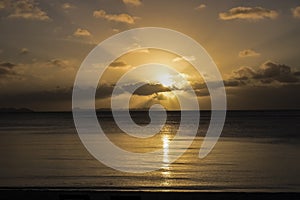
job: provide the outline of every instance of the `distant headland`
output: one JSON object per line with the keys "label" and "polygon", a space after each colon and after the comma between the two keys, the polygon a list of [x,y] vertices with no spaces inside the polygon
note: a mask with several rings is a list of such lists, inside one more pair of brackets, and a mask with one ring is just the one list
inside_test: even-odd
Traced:
{"label": "distant headland", "polygon": [[34,112],[33,110],[26,108],[0,108],[0,113],[27,113]]}

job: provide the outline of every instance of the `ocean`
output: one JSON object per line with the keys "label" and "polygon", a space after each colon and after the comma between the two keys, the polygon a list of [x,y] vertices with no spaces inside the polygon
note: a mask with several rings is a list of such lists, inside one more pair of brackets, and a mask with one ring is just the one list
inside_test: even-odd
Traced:
{"label": "ocean", "polygon": [[[79,189],[86,188],[98,190],[137,191],[221,191],[264,192],[300,192],[300,162],[299,158],[300,152],[300,111],[228,111],[223,131],[218,142],[208,156],[202,159],[198,157],[200,147],[210,121],[210,112],[202,110],[197,136],[187,151],[175,162],[156,171],[144,173],[128,173],[115,170],[108,167],[97,160],[87,151],[81,142],[75,128],[71,112],[0,113],[0,187],[61,188],[68,188]],[[146,152],[161,148],[168,148],[167,144],[175,135],[180,123],[180,112],[168,112],[167,122],[160,133],[145,142],[129,137],[118,128],[110,112],[100,112],[98,116],[99,123],[106,134],[112,142],[124,149],[135,152]],[[137,124],[144,125],[150,122],[147,113],[135,111],[131,113],[133,119]],[[164,155],[157,158],[157,162],[168,158],[168,151],[164,151]]]}

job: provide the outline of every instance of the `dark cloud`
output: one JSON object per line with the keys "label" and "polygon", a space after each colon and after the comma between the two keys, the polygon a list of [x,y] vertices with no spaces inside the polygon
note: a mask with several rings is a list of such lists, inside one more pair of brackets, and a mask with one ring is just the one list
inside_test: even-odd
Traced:
{"label": "dark cloud", "polygon": [[300,71],[296,71],[298,72],[294,72],[295,77],[296,76],[300,76]]}
{"label": "dark cloud", "polygon": [[264,63],[260,68],[262,76],[265,77],[274,77],[279,76],[283,74],[290,74],[291,72],[291,68],[288,66],[274,63],[270,61]]}
{"label": "dark cloud", "polygon": [[[134,91],[134,93],[135,95],[146,96],[159,93],[160,92],[165,92],[172,91],[169,88],[165,87],[161,84],[151,83],[146,83]],[[136,86],[136,84],[129,84],[131,85],[126,85],[122,87],[125,91],[131,91],[131,88],[135,88]],[[141,83],[136,83],[139,84]]]}
{"label": "dark cloud", "polygon": [[[268,87],[260,86],[254,87],[245,85],[244,87],[227,87],[228,109],[277,109],[300,108],[300,93],[294,91],[299,91],[300,85],[296,84],[297,85],[284,85],[277,87]],[[72,88],[61,88],[57,87],[52,90],[31,92],[16,94],[12,94],[0,95],[0,107],[7,107],[11,106],[16,107],[26,107],[39,110],[39,109],[62,110],[71,110],[72,92]],[[166,88],[159,84],[147,84],[136,90],[135,94],[143,96],[155,94],[153,98],[157,100],[164,100],[167,98],[159,92],[167,92]],[[103,84],[97,87],[96,98],[104,99],[110,97],[115,85]],[[209,93],[206,87],[202,84],[197,84],[198,88],[194,89],[198,97],[209,96]],[[229,82],[225,82],[225,86],[236,86],[237,82],[234,80]],[[0,73],[1,75],[1,68]]]}
{"label": "dark cloud", "polygon": [[[111,97],[113,91],[115,87],[114,85],[110,84],[99,84],[96,90],[95,98],[98,99],[104,99],[110,97]],[[82,100],[86,100],[84,99],[89,98],[89,94],[96,89],[94,88],[84,88],[84,89],[77,87],[75,87],[77,91],[77,93],[81,95]],[[118,92],[117,94],[119,94]]]}
{"label": "dark cloud", "polygon": [[69,66],[69,61],[60,59],[53,59],[49,61],[49,64],[59,67],[65,67]]}
{"label": "dark cloud", "polygon": [[237,80],[224,80],[224,86],[227,87],[234,87],[242,85],[241,84],[241,82]]}
{"label": "dark cloud", "polygon": [[[57,109],[70,110],[71,108],[72,96],[73,88],[61,88],[58,86],[52,90],[38,91],[22,93],[14,94],[10,94],[0,95],[0,107],[6,107],[13,106],[35,108],[39,109],[40,107],[45,108],[51,105],[51,109],[55,109],[54,107],[59,105],[63,103],[66,105],[66,108],[57,108]],[[157,94],[160,92],[170,91],[168,89],[159,84],[146,84],[136,90],[134,94],[136,95],[145,96],[153,94]],[[96,99],[103,99],[111,97],[113,91],[116,85],[106,84],[102,84],[97,87],[96,92],[96,96],[95,94]],[[87,89],[83,89],[77,88],[81,93],[84,101],[86,97],[85,94],[88,94],[90,89],[94,90],[93,88]],[[9,73],[6,71],[2,71],[0,67],[0,73]],[[122,88],[117,94],[124,91]]]}
{"label": "dark cloud", "polygon": [[101,98],[99,99],[107,98],[111,96],[115,86],[110,84],[101,84],[97,89],[96,94],[96,98]]}
{"label": "dark cloud", "polygon": [[[72,87],[65,88],[61,88],[58,86],[50,90],[39,91],[25,92],[27,93],[10,94],[0,95],[0,103],[1,107],[7,104],[15,105],[19,105],[20,103],[29,104],[35,105],[36,104],[50,103],[54,105],[58,102],[63,102],[65,101],[71,103],[72,99],[72,95],[73,89]],[[107,84],[102,84],[97,88],[96,93],[96,98],[104,99],[105,98],[110,97],[115,86]],[[0,67],[0,69],[0,76],[2,72]],[[87,89],[85,89],[85,92],[88,92]],[[81,93],[84,94],[84,92]]]}
{"label": "dark cloud", "polygon": [[170,91],[170,89],[160,84],[146,84],[140,87],[136,90],[135,90],[134,94],[142,96],[146,96],[159,93],[160,92],[166,92]]}
{"label": "dark cloud", "polygon": [[191,87],[192,85],[193,89],[203,89],[207,87],[205,83],[196,82],[192,82]]}
{"label": "dark cloud", "polygon": [[[41,109],[46,110],[48,109],[53,110],[71,110],[73,88],[61,88],[58,86],[52,90],[36,91],[20,93],[0,95],[0,107],[26,107],[39,110]],[[103,99],[111,96],[113,86],[104,84],[99,86],[96,91],[96,99]],[[1,74],[1,67],[0,69],[0,76]]]}
{"label": "dark cloud", "polygon": [[233,71],[233,73],[234,79],[241,80],[247,80],[252,78],[257,77],[257,73],[253,68],[244,66],[238,69]]}
{"label": "dark cloud", "polygon": [[233,71],[233,79],[241,81],[241,83],[250,83],[255,84],[255,82],[262,83],[270,83],[274,82],[285,83],[295,83],[300,81],[296,74],[297,72],[296,73],[292,72],[291,67],[283,64],[278,64],[271,61],[267,61],[260,66],[258,70],[256,70],[250,67],[241,67],[237,70]]}
{"label": "dark cloud", "polygon": [[252,20],[271,19],[275,19],[277,18],[279,14],[278,12],[274,10],[270,10],[265,8],[259,7],[234,7],[236,8],[231,8],[229,11],[225,12],[219,14],[219,18],[223,20],[243,19],[244,20]]}
{"label": "dark cloud", "polygon": [[[50,106],[51,107],[55,110],[70,110],[71,106],[72,89],[70,88],[66,88],[64,89],[57,89],[41,91],[36,91],[20,93],[10,94],[0,95],[0,107],[26,107],[34,109],[36,108],[39,109],[39,108],[46,109]],[[58,108],[60,103],[63,103],[61,102],[65,102],[63,108]]]}
{"label": "dark cloud", "polygon": [[12,72],[8,69],[0,67],[0,76],[6,75],[11,73]]}
{"label": "dark cloud", "polygon": [[116,61],[112,62],[109,66],[110,67],[123,67],[127,66],[127,63],[123,61]]}
{"label": "dark cloud", "polygon": [[[193,82],[191,85],[195,93],[198,97],[205,96],[209,96],[210,94],[208,89],[208,85],[209,86],[211,90],[217,89],[222,87],[223,85],[226,87],[234,87],[242,85],[242,84],[240,81],[236,80],[232,79],[234,80],[224,80],[223,82],[217,81],[212,82],[212,81],[206,83],[198,82]],[[190,91],[186,90],[184,90],[188,92]]]}
{"label": "dark cloud", "polygon": [[16,66],[16,64],[8,62],[2,62],[1,64],[0,62],[0,67],[5,68],[12,68]]}
{"label": "dark cloud", "polygon": [[4,62],[0,63],[0,76],[11,75],[16,73],[13,72],[13,68],[17,65],[16,64],[8,62]]}
{"label": "dark cloud", "polygon": [[195,89],[194,91],[195,93],[198,97],[209,96],[210,94],[207,88],[202,88],[204,89]]}

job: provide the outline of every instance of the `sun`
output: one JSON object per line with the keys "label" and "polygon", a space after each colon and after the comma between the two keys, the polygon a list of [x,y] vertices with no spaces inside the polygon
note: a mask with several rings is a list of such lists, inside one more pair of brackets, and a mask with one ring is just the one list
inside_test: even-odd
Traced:
{"label": "sun", "polygon": [[157,81],[165,87],[170,87],[174,85],[175,83],[173,79],[171,74],[168,73],[165,73],[157,75]]}

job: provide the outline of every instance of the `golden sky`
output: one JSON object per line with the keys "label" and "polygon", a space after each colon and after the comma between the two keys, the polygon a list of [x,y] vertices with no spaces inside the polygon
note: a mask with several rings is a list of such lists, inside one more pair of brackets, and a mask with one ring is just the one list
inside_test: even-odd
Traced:
{"label": "golden sky", "polygon": [[[18,1],[0,0],[0,107],[26,107],[36,110],[70,110],[72,89],[76,73],[80,65],[89,52],[99,43],[109,37],[120,32],[134,28],[143,27],[162,27],[172,29],[183,33],[191,37],[204,47],[218,66],[225,83],[229,109],[300,109],[300,62],[299,57],[300,45],[300,2],[295,0],[238,1],[164,0],[97,0],[93,1],[71,0],[62,1],[22,0]],[[110,94],[117,79],[127,71],[142,63],[153,62],[163,63],[172,67],[180,72],[193,87],[199,99],[200,107],[204,109],[210,109],[209,94],[201,76],[196,73],[188,62],[192,57],[183,59],[171,53],[155,49],[147,49],[142,52],[134,52],[124,55],[113,62],[99,83],[99,87],[96,104],[98,108],[109,107]],[[157,78],[157,83],[148,83],[136,92],[132,99],[132,107],[139,108],[144,108],[155,102],[161,103],[169,109],[177,109],[176,99],[166,88],[184,92],[184,86],[177,83],[175,75],[163,71],[158,73]]]}

